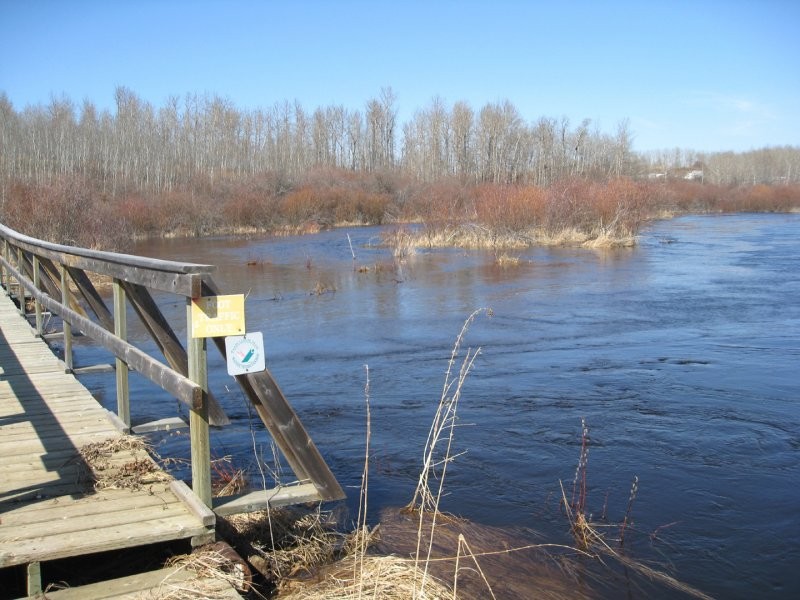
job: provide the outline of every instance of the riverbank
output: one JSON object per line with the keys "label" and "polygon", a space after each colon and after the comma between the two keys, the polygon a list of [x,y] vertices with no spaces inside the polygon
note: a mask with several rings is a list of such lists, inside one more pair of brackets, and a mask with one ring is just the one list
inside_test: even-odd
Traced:
{"label": "riverbank", "polygon": [[17,184],[10,186],[0,218],[8,227],[44,240],[98,249],[123,250],[136,240],[175,237],[188,237],[311,234],[338,227],[418,223],[424,244],[472,247],[510,248],[538,245],[630,246],[645,223],[665,215],[743,212],[786,212],[800,209],[800,185],[720,186],[685,180],[656,181],[626,178],[596,180],[571,178],[557,181],[545,187],[525,184],[473,183],[451,180],[425,184],[404,178],[384,176],[359,177],[333,171],[290,183],[266,177],[231,181],[221,180],[200,188],[175,189],[164,193],[121,191],[112,197],[78,177],[64,177],[45,184]]}

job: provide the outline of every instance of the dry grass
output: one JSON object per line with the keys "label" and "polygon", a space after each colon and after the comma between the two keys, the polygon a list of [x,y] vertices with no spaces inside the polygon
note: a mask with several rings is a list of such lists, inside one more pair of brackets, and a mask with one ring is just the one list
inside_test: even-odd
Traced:
{"label": "dry grass", "polygon": [[495,257],[495,263],[502,268],[506,268],[518,266],[520,263],[520,258],[517,256],[511,256],[506,251]]}
{"label": "dry grass", "polygon": [[[531,535],[514,535],[509,530],[482,525],[442,513],[437,514],[430,555],[427,564],[428,573],[424,590],[419,589],[423,568],[414,558],[420,531],[418,513],[395,509],[382,512],[379,536],[375,547],[377,552],[399,556],[417,569],[417,585],[418,595],[431,592],[430,582],[443,583],[457,594],[447,596],[468,600],[494,597],[503,598],[528,598],[534,589],[538,598],[552,600],[579,600],[589,596],[588,591],[577,584],[581,567],[569,556],[583,553],[562,545],[531,542]],[[422,536],[422,545],[427,548],[431,541],[430,536],[433,513],[426,513]]]}
{"label": "dry grass", "polygon": [[[464,383],[481,349],[466,351],[457,374],[454,369],[460,355],[461,347],[468,329],[479,314],[486,313],[491,316],[491,309],[482,308],[475,311],[466,319],[454,344],[446,373],[442,392],[423,453],[423,463],[415,493],[406,510],[418,514],[419,518],[417,545],[415,552],[415,566],[421,573],[419,577],[419,593],[424,595],[429,573],[429,568],[441,499],[444,491],[444,484],[448,465],[460,455],[453,453],[453,445],[457,416],[457,409]],[[428,534],[427,544],[424,540],[426,530]],[[429,525],[425,520],[430,513]]]}
{"label": "dry grass", "polygon": [[[418,591],[418,573],[413,562],[394,556],[364,556],[352,555],[346,559],[323,570],[320,574],[320,580],[311,584],[288,584],[280,593],[278,597],[283,600],[328,600],[332,598],[375,598],[389,600],[408,600],[412,598],[453,598],[452,590],[444,583],[431,578],[428,583],[426,593],[421,595]],[[357,570],[360,576],[356,580],[352,574]]]}
{"label": "dry grass", "polygon": [[383,232],[382,237],[382,244],[392,249],[392,254],[395,259],[404,259],[414,255],[418,244],[418,234],[406,227],[399,227]]}
{"label": "dry grass", "polygon": [[314,287],[310,292],[310,295],[321,296],[327,294],[331,294],[337,292],[336,287],[332,284],[321,281],[317,281]]}
{"label": "dry grass", "polygon": [[159,482],[168,482],[173,478],[161,470],[151,456],[152,451],[143,439],[132,435],[125,435],[86,445],[79,449],[80,456],[90,471],[86,475],[93,483],[94,489],[138,489]]}
{"label": "dry grass", "polygon": [[[231,553],[222,551],[214,545],[210,545],[190,554],[177,556],[169,560],[165,566],[173,572],[162,582],[159,589],[143,596],[155,600],[195,600],[200,597],[210,599],[231,597],[227,593],[227,584],[243,592],[251,592],[255,597],[265,598],[249,584],[249,569],[239,561],[233,558]],[[187,578],[186,573],[190,573],[194,576]]]}
{"label": "dry grass", "polygon": [[225,535],[237,549],[247,555],[248,560],[269,580],[279,582],[295,577],[308,576],[324,565],[336,561],[348,548],[348,536],[338,531],[331,514],[316,510],[311,512],[297,508],[275,508],[263,511],[226,517],[224,523]]}
{"label": "dry grass", "polygon": [[636,244],[636,236],[629,231],[611,231],[600,228],[587,231],[574,227],[566,227],[559,229],[552,229],[540,227],[527,229],[522,231],[494,231],[475,224],[424,228],[413,234],[415,238],[408,242],[418,246],[424,246],[433,248],[456,247],[472,249],[485,249],[497,251],[521,250],[537,246],[572,246],[594,248],[629,247]]}

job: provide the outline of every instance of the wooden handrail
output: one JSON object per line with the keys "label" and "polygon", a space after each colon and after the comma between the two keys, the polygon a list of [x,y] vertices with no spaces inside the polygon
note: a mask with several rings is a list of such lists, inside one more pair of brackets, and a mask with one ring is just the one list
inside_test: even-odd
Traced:
{"label": "wooden handrail", "polygon": [[96,323],[68,308],[63,304],[35,287],[14,267],[1,258],[4,266],[14,278],[21,282],[35,300],[54,313],[69,321],[71,325],[97,341],[137,372],[141,373],[189,407],[195,409],[201,406],[203,402],[201,386],[160,363],[142,351],[121,339]]}
{"label": "wooden handrail", "polygon": [[210,265],[171,261],[126,254],[94,250],[51,243],[22,234],[0,224],[0,237],[8,241],[13,241],[14,246],[34,255],[47,258],[55,263],[111,277],[150,288],[173,293],[191,298],[201,296],[202,276],[213,273],[217,267]]}
{"label": "wooden handrail", "polygon": [[[221,293],[211,276],[215,269],[213,265],[171,261],[56,244],[27,236],[0,224],[2,281],[10,294],[12,277],[16,280],[20,294],[21,310],[24,314],[25,295],[22,290],[27,290],[35,301],[37,333],[41,336],[41,306],[59,315],[64,323],[65,363],[71,369],[71,332],[73,328],[93,338],[117,357],[118,414],[130,426],[127,372],[129,368],[140,373],[186,404],[190,408],[193,490],[207,505],[212,506],[208,425],[226,425],[229,419],[208,389],[205,340],[188,339],[186,351],[149,293],[151,289],[184,296],[187,306],[187,332],[189,328],[191,299]],[[295,495],[303,501],[342,499],[345,494],[270,373],[266,371],[235,377],[246,396],[250,400],[300,482],[311,484],[316,492]],[[129,302],[168,363],[159,362],[126,341],[125,308]],[[109,310],[87,272],[111,277],[114,285],[114,311]],[[224,357],[225,347],[223,338],[212,339]],[[84,304],[75,297],[72,285],[82,297]],[[284,499],[293,495],[279,494]]]}

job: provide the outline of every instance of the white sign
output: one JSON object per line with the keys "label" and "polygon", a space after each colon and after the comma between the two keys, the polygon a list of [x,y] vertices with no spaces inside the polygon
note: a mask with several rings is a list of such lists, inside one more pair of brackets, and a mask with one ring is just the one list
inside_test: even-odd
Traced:
{"label": "white sign", "polygon": [[227,370],[230,376],[240,375],[262,371],[266,370],[263,336],[261,332],[248,333],[243,336],[229,336],[225,338],[225,342],[227,358]]}

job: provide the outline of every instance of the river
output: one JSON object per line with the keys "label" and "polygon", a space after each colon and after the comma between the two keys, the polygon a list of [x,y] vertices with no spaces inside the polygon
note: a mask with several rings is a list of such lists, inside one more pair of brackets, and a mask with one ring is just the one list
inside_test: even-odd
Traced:
{"label": "river", "polygon": [[[380,244],[380,228],[341,229],[303,237],[218,238],[147,241],[132,251],[144,255],[218,265],[217,281],[228,293],[246,293],[247,329],[264,333],[268,366],[348,494],[351,507],[357,501],[365,444],[365,387],[368,377],[371,415],[370,513],[409,502],[416,484],[424,446],[454,342],[466,318],[479,307],[491,308],[492,316],[480,313],[465,335],[463,348],[481,349],[460,397],[454,452],[463,452],[448,469],[442,508],[486,525],[537,531],[548,541],[570,543],[567,521],[559,508],[560,479],[570,491],[581,445],[581,418],[590,428],[587,513],[619,523],[626,515],[633,477],[639,477],[625,551],[718,598],[800,598],[800,301],[800,215],[773,215],[692,216],[654,223],[643,231],[637,247],[608,250],[539,247],[517,253],[519,264],[500,268],[491,252],[455,249],[421,250],[398,264]],[[269,440],[217,357],[210,354],[210,384],[234,422],[211,433],[214,455],[232,455],[236,464],[253,470],[254,449],[271,461]],[[132,381],[134,422],[176,415],[176,403],[145,381]],[[92,374],[83,380],[109,408],[114,404],[113,377]],[[188,456],[185,434],[160,437],[157,449],[163,456]],[[76,349],[77,365],[108,361],[93,344],[82,342]],[[171,297],[157,298],[165,313],[180,328],[185,306]],[[130,315],[129,336],[152,350]],[[631,593],[622,583],[607,597]]]}

